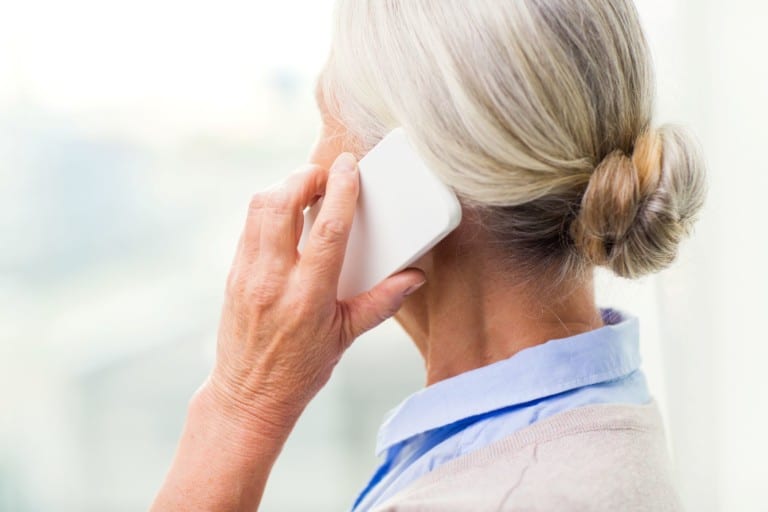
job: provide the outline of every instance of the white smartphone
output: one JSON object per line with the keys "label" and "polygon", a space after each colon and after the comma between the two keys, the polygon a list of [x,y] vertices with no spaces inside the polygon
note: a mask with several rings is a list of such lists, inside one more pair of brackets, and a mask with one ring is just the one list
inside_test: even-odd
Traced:
{"label": "white smartphone", "polygon": [[[386,278],[406,268],[432,248],[458,226],[461,220],[461,206],[454,192],[435,175],[417,153],[403,128],[395,128],[359,161],[360,191],[336,296],[342,301],[372,288]],[[322,203],[322,199],[305,211],[303,233],[298,248],[301,253]]]}

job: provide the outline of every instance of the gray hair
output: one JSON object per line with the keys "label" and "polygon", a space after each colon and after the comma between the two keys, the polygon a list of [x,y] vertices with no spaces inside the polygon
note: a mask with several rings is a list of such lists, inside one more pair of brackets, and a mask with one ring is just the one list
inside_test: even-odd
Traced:
{"label": "gray hair", "polygon": [[679,242],[690,230],[706,195],[704,165],[696,144],[683,129],[672,126],[652,127],[654,80],[650,55],[634,4],[628,0],[337,0],[333,46],[319,85],[328,112],[347,129],[346,147],[361,156],[394,127],[403,125],[422,155],[446,183],[454,189],[466,207],[478,210],[484,226],[515,263],[568,276],[602,264],[621,276],[633,278],[662,269],[674,260]]}

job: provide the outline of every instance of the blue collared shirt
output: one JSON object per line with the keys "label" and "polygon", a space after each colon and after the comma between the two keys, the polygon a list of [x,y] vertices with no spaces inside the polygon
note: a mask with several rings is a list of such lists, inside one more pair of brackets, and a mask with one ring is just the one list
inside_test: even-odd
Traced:
{"label": "blue collared shirt", "polygon": [[365,511],[381,503],[433,469],[455,458],[483,447],[549,416],[575,408],[593,404],[610,403],[645,404],[651,399],[640,365],[638,319],[616,310],[604,308],[601,312],[605,326],[595,330],[524,349],[508,359],[455,376],[427,387],[413,394],[388,414],[379,432],[376,453],[384,460],[352,507],[354,512]]}

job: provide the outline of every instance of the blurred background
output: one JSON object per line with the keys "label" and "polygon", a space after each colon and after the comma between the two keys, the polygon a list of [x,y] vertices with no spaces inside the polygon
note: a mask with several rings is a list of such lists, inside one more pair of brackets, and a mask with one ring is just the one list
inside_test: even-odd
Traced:
{"label": "blurred background", "polygon": [[[0,1],[0,511],[129,511],[147,509],[169,465],[185,417],[187,401],[212,365],[224,281],[251,194],[281,178],[304,161],[320,126],[311,90],[329,44],[332,0],[220,1],[138,0]],[[656,59],[659,96],[657,122],[675,121],[690,126],[702,141],[710,166],[710,199],[694,237],[684,246],[675,268],[635,284],[600,274],[598,288],[600,304],[621,307],[641,317],[643,354],[652,389],[663,408],[680,488],[689,511],[765,511],[768,404],[765,378],[768,338],[762,321],[768,314],[768,244],[763,212],[768,185],[765,153],[768,115],[767,4],[754,0],[637,0]],[[297,426],[270,478],[262,511],[347,510],[376,465],[373,450],[377,428],[386,412],[423,384],[420,356],[392,321],[359,339]]]}

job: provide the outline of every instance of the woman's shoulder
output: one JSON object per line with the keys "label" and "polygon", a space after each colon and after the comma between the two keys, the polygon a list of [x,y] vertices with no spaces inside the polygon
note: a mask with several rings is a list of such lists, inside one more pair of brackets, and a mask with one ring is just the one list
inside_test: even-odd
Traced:
{"label": "woman's shoulder", "polygon": [[376,510],[381,511],[523,510],[658,511],[675,511],[681,509],[671,478],[663,427],[656,402],[645,405],[606,404],[581,407],[558,414],[534,424],[486,447],[446,463],[417,481]]}

